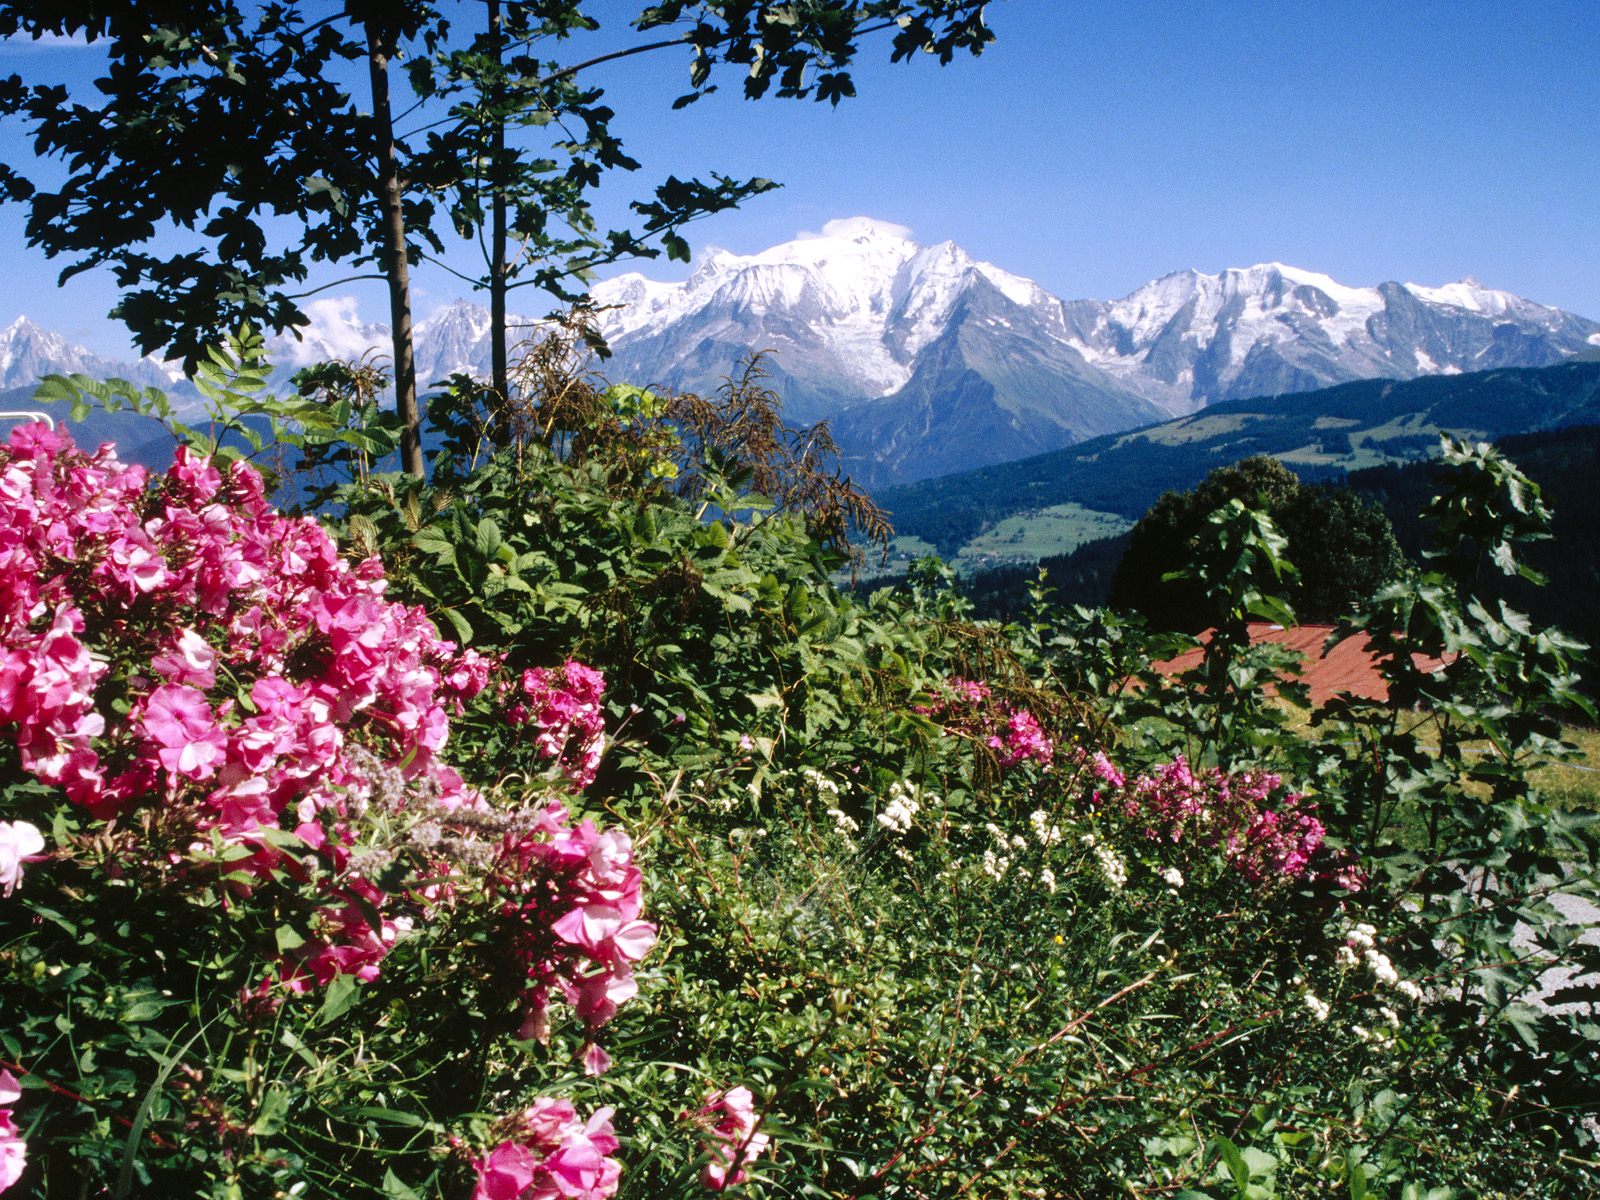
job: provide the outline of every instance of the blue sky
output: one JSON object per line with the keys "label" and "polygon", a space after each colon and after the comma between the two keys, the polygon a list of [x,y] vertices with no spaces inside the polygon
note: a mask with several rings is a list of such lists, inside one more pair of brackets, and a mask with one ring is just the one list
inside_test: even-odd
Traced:
{"label": "blue sky", "polygon": [[[1284,260],[1359,286],[1392,278],[1434,284],[1465,276],[1600,319],[1600,27],[1593,2],[1263,2],[996,0],[989,13],[998,41],[978,60],[889,66],[886,44],[870,49],[857,73],[859,97],[836,108],[783,101],[744,102],[732,77],[726,92],[677,113],[668,104],[683,88],[686,64],[666,53],[597,69],[621,117],[617,127],[644,168],[607,195],[612,207],[670,171],[769,175],[785,188],[691,227],[690,242],[750,253],[841,216],[866,215],[908,226],[920,242],[952,241],[1065,297],[1112,298],[1168,271]],[[7,286],[0,292],[0,324],[23,312],[105,352],[122,353],[123,333],[100,318],[115,298],[109,275],[84,276],[55,292],[55,266],[21,247],[19,212],[0,209]],[[0,73],[91,75],[94,50],[0,47]],[[464,291],[441,271],[422,272],[420,311]],[[370,320],[386,313],[377,284],[350,287]],[[0,130],[0,158],[17,162],[27,151],[15,130]],[[602,0],[594,11],[627,14],[637,4]],[[660,262],[641,269],[663,279],[683,273]],[[521,310],[543,311],[539,298],[525,292]]]}

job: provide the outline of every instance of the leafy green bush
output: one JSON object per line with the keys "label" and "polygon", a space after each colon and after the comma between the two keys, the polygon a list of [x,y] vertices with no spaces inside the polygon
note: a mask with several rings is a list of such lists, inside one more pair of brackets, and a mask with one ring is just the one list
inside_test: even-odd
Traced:
{"label": "leafy green bush", "polygon": [[[660,397],[576,379],[553,358],[519,408],[488,417],[470,387],[435,405],[448,448],[429,481],[359,474],[326,511],[351,557],[383,556],[389,601],[418,604],[501,673],[452,717],[446,756],[484,796],[499,836],[570,787],[537,735],[549,668],[575,660],[604,672],[605,752],[573,815],[628,831],[659,943],[636,967],[637,992],[605,1026],[606,1071],[581,1020],[525,1024],[523,960],[509,954],[491,883],[458,885],[485,901],[438,909],[388,948],[375,979],[343,974],[261,1012],[238,1001],[273,954],[296,886],[175,897],[89,853],[112,835],[12,767],[6,806],[49,831],[52,849],[1,907],[6,1063],[25,1086],[13,1110],[33,1163],[23,1185],[175,1195],[465,1196],[489,1164],[507,1171],[550,1119],[621,1165],[620,1194],[671,1198],[722,1186],[755,1195],[948,1197],[1558,1196],[1594,1193],[1594,1018],[1529,1003],[1547,969],[1600,967],[1549,904],[1555,890],[1593,896],[1597,846],[1588,823],[1545,807],[1525,783],[1530,765],[1559,749],[1551,711],[1571,702],[1571,643],[1472,601],[1464,555],[1379,593],[1352,627],[1375,639],[1391,689],[1387,703],[1334,702],[1302,734],[1273,719],[1262,689],[1283,667],[1222,636],[1196,676],[1164,681],[1148,664],[1171,648],[1111,614],[1047,608],[1005,626],[976,622],[937,564],[921,564],[902,588],[855,601],[835,588],[850,497],[737,392],[700,411],[699,437]],[[1439,508],[1502,566],[1539,518],[1523,480],[1487,451],[1457,450],[1463,484]],[[1230,621],[1272,605],[1284,554],[1268,519],[1242,504],[1221,512],[1228,554],[1192,568]],[[408,844],[409,818],[382,822],[352,852]],[[384,879],[420,897],[451,875]],[[1412,652],[1447,659],[1430,673]],[[1554,1001],[1593,1000],[1577,985]]]}

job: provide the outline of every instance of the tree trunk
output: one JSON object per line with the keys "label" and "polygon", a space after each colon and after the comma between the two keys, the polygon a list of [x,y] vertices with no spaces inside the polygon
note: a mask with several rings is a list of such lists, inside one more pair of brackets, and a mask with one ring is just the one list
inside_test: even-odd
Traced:
{"label": "tree trunk", "polygon": [[[505,126],[503,116],[495,109],[490,160],[492,189],[490,287],[491,339],[491,369],[494,404],[504,410],[509,408],[508,338],[507,321],[507,214],[504,180]],[[501,64],[503,50],[500,0],[487,0],[489,32],[496,68]],[[504,445],[510,434],[509,421],[503,419],[498,425],[497,439]],[[501,99],[502,90],[496,75],[493,99],[496,107]]]}
{"label": "tree trunk", "polygon": [[401,450],[403,470],[420,479],[426,474],[421,442],[421,421],[414,356],[409,277],[401,187],[393,130],[387,63],[394,49],[375,15],[364,19],[376,136],[376,154],[383,209],[383,269],[388,284],[393,342],[393,363],[397,410],[402,422]]}

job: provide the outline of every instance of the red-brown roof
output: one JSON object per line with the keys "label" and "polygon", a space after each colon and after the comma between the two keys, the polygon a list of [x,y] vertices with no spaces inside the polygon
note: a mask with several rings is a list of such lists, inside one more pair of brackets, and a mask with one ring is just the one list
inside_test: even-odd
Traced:
{"label": "red-brown roof", "polygon": [[[1252,643],[1272,642],[1300,652],[1304,658],[1299,680],[1308,685],[1311,702],[1319,706],[1339,693],[1347,692],[1359,697],[1376,700],[1387,699],[1387,686],[1378,671],[1370,641],[1363,635],[1353,635],[1342,640],[1323,653],[1323,648],[1334,627],[1326,624],[1307,624],[1290,627],[1254,622],[1249,627]],[[1176,674],[1198,665],[1203,655],[1203,648],[1196,648],[1172,659],[1155,664],[1157,670],[1166,675]],[[1442,660],[1417,656],[1417,665],[1426,671],[1443,665]],[[1212,634],[1209,630],[1198,636],[1203,645]]]}

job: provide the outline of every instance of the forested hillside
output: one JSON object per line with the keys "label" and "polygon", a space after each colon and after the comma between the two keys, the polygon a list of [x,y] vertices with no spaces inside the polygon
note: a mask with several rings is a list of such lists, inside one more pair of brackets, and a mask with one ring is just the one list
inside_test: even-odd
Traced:
{"label": "forested hillside", "polygon": [[1131,521],[1136,519],[1165,491],[1190,489],[1214,468],[1260,453],[1279,458],[1309,482],[1392,461],[1410,461],[1436,453],[1439,432],[1493,438],[1600,421],[1600,362],[1571,362],[1552,367],[1394,381],[1363,381],[1307,393],[1218,403],[1190,416],[1130,433],[1094,439],[1069,449],[883,492],[877,499],[892,513],[897,533],[929,542],[946,558],[1001,519],[1069,502]]}

